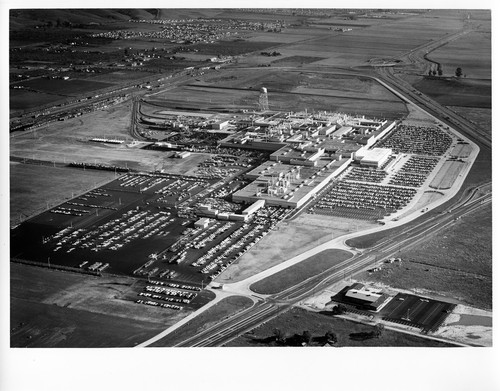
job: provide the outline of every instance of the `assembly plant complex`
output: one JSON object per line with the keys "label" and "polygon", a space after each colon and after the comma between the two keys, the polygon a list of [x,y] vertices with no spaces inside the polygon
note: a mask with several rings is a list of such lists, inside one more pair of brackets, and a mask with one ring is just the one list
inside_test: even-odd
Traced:
{"label": "assembly plant complex", "polygon": [[[492,217],[490,64],[486,61],[490,42],[491,15],[486,10],[276,9],[117,9],[11,10],[10,46],[10,243],[10,339],[11,347],[366,347],[421,347],[492,346]],[[196,373],[205,364],[159,358],[160,370],[137,371],[144,379],[167,369],[167,378],[190,379],[170,367],[171,360]],[[364,362],[356,357],[345,361],[356,372]],[[157,363],[147,356],[143,364]]]}
{"label": "assembly plant complex", "polygon": [[[53,265],[61,261],[63,267],[96,274],[105,271],[187,283],[209,283],[266,235],[283,219],[305,209],[307,213],[375,221],[383,225],[408,215],[416,205],[421,209],[430,207],[421,201],[429,193],[449,195],[456,179],[464,176],[474,161],[478,149],[448,127],[436,122],[434,127],[413,127],[402,120],[387,120],[329,112],[286,112],[266,111],[229,116],[224,113],[170,112],[164,108],[157,108],[156,117],[163,115],[162,125],[155,124],[154,137],[149,141],[145,129],[151,121],[139,110],[137,128],[144,138],[140,148],[164,151],[166,158],[187,161],[198,153],[209,150],[214,156],[200,163],[191,176],[173,175],[164,169],[151,172],[135,172],[124,166],[95,166],[85,162],[71,162],[72,167],[110,170],[122,174],[113,182],[55,207],[35,219],[36,223],[52,226],[49,231],[25,230],[27,222],[18,227],[20,244],[26,235],[41,235],[40,247],[21,250],[13,241],[17,258],[43,263],[49,257]],[[122,258],[133,245],[147,240],[151,244],[130,261],[124,263]],[[98,140],[123,149],[122,143]],[[212,144],[195,142],[214,136]],[[178,138],[181,134],[189,134],[189,143]]]}

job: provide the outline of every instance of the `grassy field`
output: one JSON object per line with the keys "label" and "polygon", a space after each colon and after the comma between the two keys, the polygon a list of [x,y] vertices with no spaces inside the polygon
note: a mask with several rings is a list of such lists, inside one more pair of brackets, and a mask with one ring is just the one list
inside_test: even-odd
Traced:
{"label": "grassy field", "polygon": [[275,294],[295,285],[328,269],[343,261],[353,256],[348,251],[334,249],[332,250],[326,250],[311,257],[301,262],[291,266],[279,272],[251,285],[250,289],[256,293],[265,294]]}
{"label": "grassy field", "polygon": [[226,298],[225,298],[198,316],[181,327],[160,340],[150,345],[153,347],[165,347],[172,346],[183,341],[187,335],[195,335],[200,332],[219,322],[219,320],[224,319],[245,309],[251,307],[253,303],[251,299],[241,296],[231,296]]}
{"label": "grassy field", "polygon": [[492,127],[492,110],[488,108],[465,107],[461,106],[452,106],[451,109],[465,118],[474,123],[478,125],[486,131],[491,137]]}
{"label": "grassy field", "polygon": [[359,279],[378,282],[398,288],[421,290],[452,298],[479,308],[491,309],[492,303],[492,214],[491,203],[473,214],[465,216],[453,225],[425,242],[417,248],[413,248],[402,252],[398,255],[403,259],[403,265],[385,263],[381,271],[371,273],[365,272],[359,276]]}
{"label": "grassy field", "polygon": [[454,78],[425,78],[413,84],[415,88],[434,99],[442,105],[468,107],[473,107],[491,109],[491,80],[470,79],[466,78],[458,79]]}
{"label": "grassy field", "polygon": [[19,110],[23,110],[32,109],[42,105],[63,101],[67,98],[59,95],[52,94],[40,93],[18,89],[16,90],[10,90],[10,100],[9,98],[10,107],[9,108],[11,112]]}
{"label": "grassy field", "polygon": [[39,78],[32,80],[24,81],[18,84],[26,87],[44,92],[48,92],[58,94],[60,95],[73,96],[79,95],[86,92],[110,87],[113,84],[88,80],[84,80],[72,79],[68,80],[56,79]]}
{"label": "grassy field", "polygon": [[374,338],[363,341],[357,341],[350,338],[350,334],[368,332],[373,331],[375,327],[334,317],[328,314],[311,312],[296,307],[292,309],[273,319],[248,333],[241,336],[225,345],[231,347],[260,347],[277,346],[273,334],[275,329],[281,330],[286,336],[291,337],[296,334],[301,335],[305,330],[309,331],[313,338],[310,346],[323,346],[325,342],[324,334],[330,331],[336,334],[338,341],[334,346],[345,347],[447,347],[452,345],[446,343],[422,338],[385,329],[380,338]]}
{"label": "grassy field", "polygon": [[11,224],[18,222],[20,215],[24,221],[25,216],[26,217],[42,211],[46,208],[47,204],[53,205],[71,198],[72,193],[76,194],[85,191],[97,184],[114,178],[114,172],[98,171],[86,171],[68,168],[62,168],[29,164],[14,163],[10,162],[10,220]]}

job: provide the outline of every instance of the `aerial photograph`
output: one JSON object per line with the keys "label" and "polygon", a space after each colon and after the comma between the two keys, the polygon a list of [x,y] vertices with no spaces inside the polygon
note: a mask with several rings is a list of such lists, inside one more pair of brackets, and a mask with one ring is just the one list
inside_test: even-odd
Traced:
{"label": "aerial photograph", "polygon": [[[289,351],[325,357],[351,352],[351,359],[384,348],[452,354],[489,352],[493,345],[492,78],[492,9],[295,8],[9,8],[8,13],[8,79],[3,90],[9,123],[7,174],[8,191],[7,288],[8,348],[16,352],[71,352],[71,348],[148,348],[119,351],[160,354],[165,369],[180,350],[186,367],[197,368],[196,350],[177,347],[216,347],[217,357],[241,351],[254,355]],[[91,373],[93,363],[85,361],[72,369]],[[76,349],[84,354],[100,349]]]}

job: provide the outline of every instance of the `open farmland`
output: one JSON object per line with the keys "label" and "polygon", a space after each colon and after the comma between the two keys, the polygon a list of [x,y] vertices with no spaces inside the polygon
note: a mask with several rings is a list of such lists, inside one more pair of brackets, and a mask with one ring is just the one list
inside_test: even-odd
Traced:
{"label": "open farmland", "polygon": [[442,64],[445,77],[455,75],[456,68],[461,67],[463,72],[468,79],[491,79],[491,24],[487,30],[473,31],[461,38],[438,48],[429,54],[428,58],[433,60]]}
{"label": "open farmland", "polygon": [[[328,59],[315,63],[317,65],[343,66],[364,65],[370,60],[376,58],[392,58],[397,57],[417,46],[424,44],[437,36],[456,31],[462,27],[461,16],[457,11],[457,15],[437,15],[438,11],[430,12],[429,14],[420,16],[409,16],[396,20],[389,21],[372,26],[347,32],[343,34],[321,37],[304,42],[290,45],[279,50],[284,55],[293,55],[312,56],[316,53],[331,53]],[[441,23],[436,23],[436,16]]]}

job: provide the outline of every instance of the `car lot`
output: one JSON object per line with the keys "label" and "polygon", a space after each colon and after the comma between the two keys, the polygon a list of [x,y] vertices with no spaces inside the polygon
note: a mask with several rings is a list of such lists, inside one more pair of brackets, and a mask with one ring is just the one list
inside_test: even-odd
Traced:
{"label": "car lot", "polygon": [[452,138],[444,131],[438,128],[418,126],[401,125],[389,134],[389,136],[376,144],[377,147],[386,148],[390,148],[397,153],[407,153],[434,156],[442,156],[452,144]]}
{"label": "car lot", "polygon": [[[288,210],[276,207],[263,207],[248,222],[210,219],[209,227],[195,227],[194,222],[199,219],[197,212],[202,200],[211,200],[223,210],[225,206],[243,209],[244,205],[230,204],[222,198],[202,196],[203,194],[225,196],[231,185],[210,187],[214,182],[207,182],[198,178],[167,175],[132,174],[128,173],[106,185],[74,198],[22,224],[12,232],[11,256],[54,266],[58,265],[95,273],[103,272],[130,275],[145,279],[154,279],[197,286],[214,278],[260,240],[287,215]],[[32,245],[24,246],[28,240]]]}
{"label": "car lot", "polygon": [[421,329],[424,332],[431,332],[436,330],[442,323],[455,306],[455,304],[448,303],[436,300],[408,294],[399,293],[379,312],[383,320],[413,327]]}

